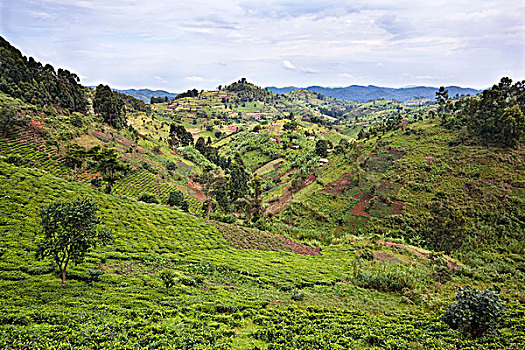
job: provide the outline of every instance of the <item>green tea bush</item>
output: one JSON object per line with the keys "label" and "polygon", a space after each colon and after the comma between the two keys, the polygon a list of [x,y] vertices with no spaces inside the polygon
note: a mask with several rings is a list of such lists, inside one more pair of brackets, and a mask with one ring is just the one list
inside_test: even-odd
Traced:
{"label": "green tea bush", "polygon": [[503,305],[503,300],[497,291],[487,290],[479,290],[466,286],[459,289],[456,295],[456,303],[449,306],[446,311],[443,317],[443,321],[453,329],[457,329],[465,335],[469,335],[473,338],[478,338],[489,331],[495,331],[500,324],[500,320],[507,308]]}

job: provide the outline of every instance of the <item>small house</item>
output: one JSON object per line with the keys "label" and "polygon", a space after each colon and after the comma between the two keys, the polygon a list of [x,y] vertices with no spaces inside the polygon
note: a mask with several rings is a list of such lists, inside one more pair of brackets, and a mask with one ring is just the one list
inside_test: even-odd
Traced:
{"label": "small house", "polygon": [[319,161],[319,166],[323,166],[325,164],[329,162],[330,161],[326,158],[320,158]]}

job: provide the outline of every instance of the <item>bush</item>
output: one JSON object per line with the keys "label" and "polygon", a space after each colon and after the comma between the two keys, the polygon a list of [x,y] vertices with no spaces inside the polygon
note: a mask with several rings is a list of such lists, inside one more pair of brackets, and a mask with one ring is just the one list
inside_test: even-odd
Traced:
{"label": "bush", "polygon": [[487,290],[478,290],[468,286],[459,289],[456,295],[456,303],[449,306],[446,311],[443,317],[443,321],[453,329],[459,329],[465,335],[469,335],[473,338],[478,338],[488,331],[495,331],[499,325],[499,321],[506,310],[502,300],[497,291]]}
{"label": "bush", "polygon": [[166,288],[167,292],[169,292],[169,288],[173,286],[175,284],[177,276],[176,272],[172,270],[164,269],[159,275],[160,278],[164,284]]}
{"label": "bush", "polygon": [[171,161],[167,161],[166,166],[167,170],[169,170],[173,171],[177,169],[177,167],[176,163]]}
{"label": "bush", "polygon": [[139,198],[138,200],[146,203],[150,203],[159,204],[159,202],[154,195],[147,193],[143,193]]}
{"label": "bush", "polygon": [[82,114],[78,113],[79,112],[74,112],[70,117],[70,122],[73,126],[78,127],[83,127],[84,123]]}

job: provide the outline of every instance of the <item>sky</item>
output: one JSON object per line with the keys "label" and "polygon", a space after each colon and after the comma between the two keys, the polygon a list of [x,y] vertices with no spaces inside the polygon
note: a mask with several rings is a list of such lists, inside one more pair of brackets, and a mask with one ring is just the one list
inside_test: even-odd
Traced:
{"label": "sky", "polygon": [[424,1],[392,0],[365,1],[317,0],[190,0],[151,0],[0,0],[0,35],[28,56],[77,73],[84,85],[108,84],[115,88],[149,88],[180,92],[192,88],[211,90],[244,77],[260,86],[330,86],[369,85],[396,87],[416,85],[434,86],[449,85],[478,88],[489,87],[505,75],[517,80],[525,80],[525,0]]}

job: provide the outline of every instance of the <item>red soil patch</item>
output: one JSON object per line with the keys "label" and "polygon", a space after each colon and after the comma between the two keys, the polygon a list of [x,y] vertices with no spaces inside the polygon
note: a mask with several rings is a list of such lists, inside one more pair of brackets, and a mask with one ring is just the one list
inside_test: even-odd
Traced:
{"label": "red soil patch", "polygon": [[316,175],[314,174],[310,174],[305,180],[303,184],[304,185],[299,188],[301,189],[311,184],[316,181]]}
{"label": "red soil patch", "polygon": [[233,133],[237,131],[237,127],[235,126],[228,126],[228,131],[232,133]]}
{"label": "red soil patch", "polygon": [[399,184],[395,183],[391,183],[391,182],[387,180],[388,181],[383,182],[379,189],[379,191],[383,192],[387,192],[389,194],[396,196],[399,192],[402,186]]}
{"label": "red soil patch", "polygon": [[375,259],[380,261],[385,262],[385,260],[390,260],[395,259],[395,256],[391,254],[382,252],[376,252],[374,253],[373,253]]}
{"label": "red soil patch", "polygon": [[392,215],[397,215],[401,214],[402,210],[403,210],[404,204],[402,202],[398,201],[393,201],[393,204]]}
{"label": "red soil patch", "polygon": [[369,215],[365,210],[366,206],[372,198],[372,195],[365,193],[361,198],[360,200],[350,212],[350,213],[355,215],[360,216],[370,217],[370,213]]}
{"label": "red soil patch", "polygon": [[198,129],[187,129],[188,132],[192,133],[193,136],[195,136],[200,132],[203,130],[196,128]]}
{"label": "red soil patch", "polygon": [[354,197],[354,199],[358,199],[359,197],[363,192],[364,191],[360,190],[358,192]]}
{"label": "red soil patch", "polygon": [[396,154],[405,155],[406,153],[405,151],[396,149],[397,148],[389,147],[383,147],[382,150],[385,151],[389,152],[391,154]]}
{"label": "red soil patch", "polygon": [[202,202],[203,202],[207,199],[203,192],[202,191],[202,186],[191,179],[188,179],[187,187],[195,191],[195,195],[196,199]]}
{"label": "red soil patch", "polygon": [[118,139],[117,137],[116,142],[118,143],[125,147],[130,147],[132,144],[133,143],[129,141],[124,139]]}
{"label": "red soil patch", "polygon": [[326,193],[332,194],[336,194],[340,193],[346,188],[349,186],[352,180],[350,174],[343,174],[343,176],[339,179],[327,185],[321,192]]}

